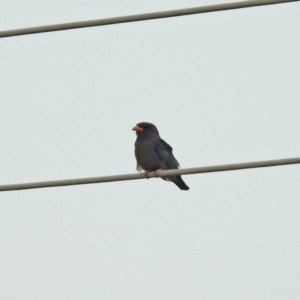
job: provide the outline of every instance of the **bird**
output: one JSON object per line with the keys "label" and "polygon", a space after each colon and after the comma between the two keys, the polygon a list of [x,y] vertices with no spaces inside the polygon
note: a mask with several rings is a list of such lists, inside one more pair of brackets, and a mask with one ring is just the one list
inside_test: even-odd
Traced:
{"label": "bird", "polygon": [[[156,176],[162,170],[179,169],[179,164],[173,154],[173,150],[171,146],[164,140],[160,137],[159,132],[155,125],[151,123],[147,122],[140,122],[131,129],[136,132],[137,137],[135,143],[135,155],[137,163],[136,171],[140,171],[143,169],[145,172],[145,176],[148,177],[148,173],[153,171]],[[177,185],[181,190],[189,190],[189,188],[182,179],[180,175],[174,175],[161,179],[165,180],[170,181]]]}

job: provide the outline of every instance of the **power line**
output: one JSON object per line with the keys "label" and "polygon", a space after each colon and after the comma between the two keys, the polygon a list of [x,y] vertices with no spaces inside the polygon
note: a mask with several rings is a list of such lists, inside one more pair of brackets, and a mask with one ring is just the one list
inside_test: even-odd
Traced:
{"label": "power line", "polygon": [[74,29],[90,27],[116,24],[149,20],[182,16],[203,13],[220,11],[243,8],[283,3],[299,1],[300,0],[248,0],[250,1],[245,1],[212,5],[190,8],[158,12],[149,13],[134,15],[124,16],[102,19],[86,21],[58,24],[11,30],[4,31],[0,31],[0,38],[8,37],[31,34]]}
{"label": "power line", "polygon": [[[0,191],[10,191],[41,188],[63,186],[75,185],[110,182],[130,180],[145,179],[145,175],[142,173],[137,173],[133,174],[128,174],[97,177],[83,178],[63,180],[26,183],[18,184],[0,185]],[[183,175],[205,173],[226,171],[246,169],[267,167],[287,165],[300,163],[300,157],[292,158],[273,160],[261,161],[242,163],[221,165],[191,168],[171,170],[167,170],[161,171],[158,175],[158,177],[167,177],[173,175]],[[149,174],[149,178],[155,177],[153,172]]]}

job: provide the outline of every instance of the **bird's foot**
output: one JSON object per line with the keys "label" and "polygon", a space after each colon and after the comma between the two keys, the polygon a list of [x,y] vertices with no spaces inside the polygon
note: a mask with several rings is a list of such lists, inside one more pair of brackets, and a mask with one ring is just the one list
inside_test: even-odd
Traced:
{"label": "bird's foot", "polygon": [[144,174],[144,175],[148,180],[149,178],[149,171],[146,170]]}
{"label": "bird's foot", "polygon": [[161,170],[162,172],[162,169],[157,169],[159,170],[154,171],[154,176],[158,177],[158,176]]}

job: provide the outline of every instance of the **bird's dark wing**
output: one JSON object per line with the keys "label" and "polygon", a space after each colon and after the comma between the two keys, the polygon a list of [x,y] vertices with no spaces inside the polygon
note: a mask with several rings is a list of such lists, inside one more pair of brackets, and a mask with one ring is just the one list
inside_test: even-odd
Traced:
{"label": "bird's dark wing", "polygon": [[[176,169],[180,166],[178,162],[174,156],[172,150],[172,148],[168,143],[161,139],[159,139],[155,146],[155,150],[159,158],[162,162],[164,166],[164,169]],[[188,190],[189,188],[182,179],[180,175],[176,175],[178,176],[170,176],[162,179],[169,181],[171,181],[177,185],[180,189],[184,190]]]}
{"label": "bird's dark wing", "polygon": [[172,152],[173,149],[172,148],[167,142],[160,138],[155,144],[155,150],[160,160],[165,164],[167,170],[168,169],[175,169],[179,167],[179,163],[178,162],[175,158]]}

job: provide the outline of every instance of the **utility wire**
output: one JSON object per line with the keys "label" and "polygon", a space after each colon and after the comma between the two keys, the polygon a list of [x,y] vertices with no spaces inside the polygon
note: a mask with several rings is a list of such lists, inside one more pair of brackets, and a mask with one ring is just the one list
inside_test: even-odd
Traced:
{"label": "utility wire", "polygon": [[[221,165],[191,168],[182,169],[166,170],[159,172],[158,177],[166,177],[174,175],[183,175],[216,172],[236,170],[277,166],[296,164],[300,164],[300,157],[295,158],[291,158],[283,159],[252,162],[232,164]],[[83,178],[63,180],[51,181],[38,182],[30,183],[14,184],[6,185],[0,185],[0,191],[11,191],[29,189],[52,187],[63,186],[76,185],[108,182],[129,180],[146,179],[145,175],[142,173],[137,173],[133,174],[128,174],[97,177]],[[153,172],[149,174],[149,178],[156,177]]]}
{"label": "utility wire", "polygon": [[134,15],[124,16],[102,19],[86,21],[66,23],[60,24],[41,26],[28,28],[9,30],[5,31],[0,31],[0,38],[31,34],[65,30],[89,27],[100,26],[124,23],[157,19],[181,16],[188,15],[211,12],[220,11],[243,8],[275,4],[299,1],[300,0],[247,0],[249,1],[244,1],[204,6],[189,8],[174,10],[157,12]]}

